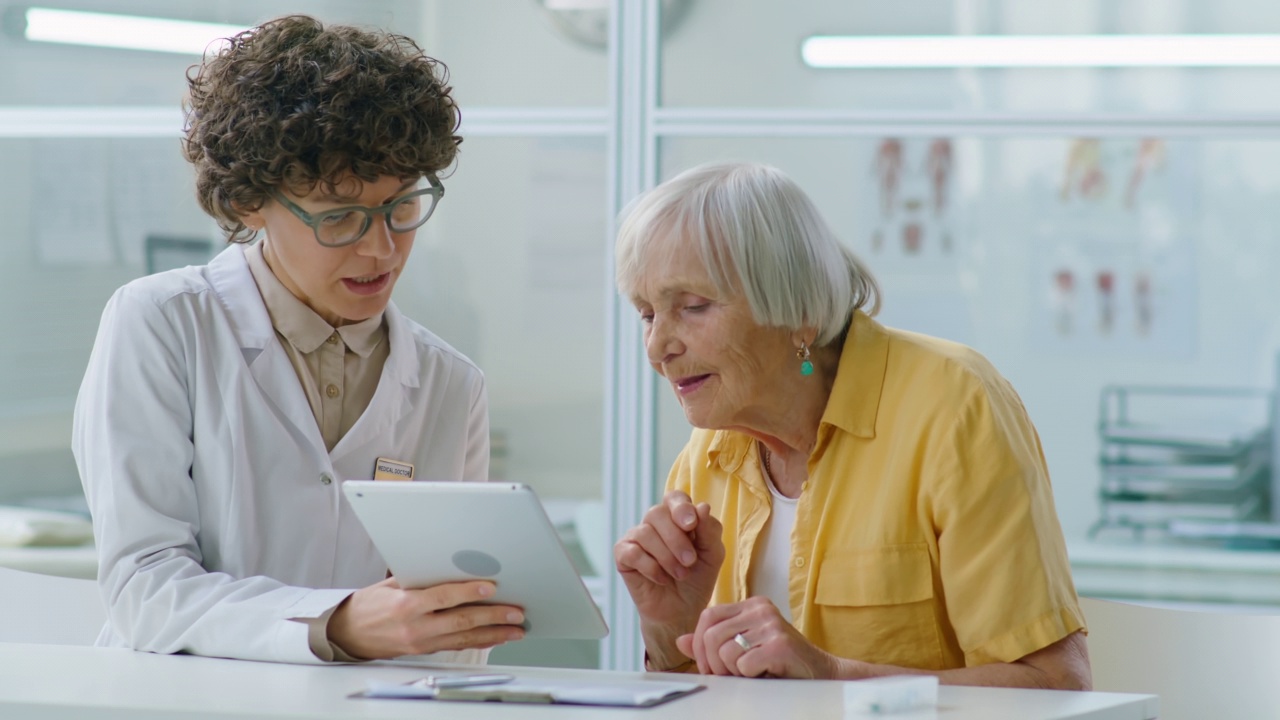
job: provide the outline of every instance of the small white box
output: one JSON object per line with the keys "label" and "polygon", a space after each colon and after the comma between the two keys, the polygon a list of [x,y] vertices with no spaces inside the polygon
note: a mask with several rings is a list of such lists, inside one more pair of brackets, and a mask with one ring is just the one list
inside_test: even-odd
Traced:
{"label": "small white box", "polygon": [[932,675],[901,675],[845,682],[844,687],[844,709],[846,716],[878,715],[931,708],[936,708],[939,682],[937,677]]}

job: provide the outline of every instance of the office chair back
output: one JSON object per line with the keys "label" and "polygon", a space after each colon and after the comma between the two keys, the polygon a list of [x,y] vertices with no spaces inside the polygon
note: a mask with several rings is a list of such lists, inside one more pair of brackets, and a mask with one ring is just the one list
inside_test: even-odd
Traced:
{"label": "office chair back", "polygon": [[1080,598],[1089,629],[1088,643],[1095,690],[1159,694],[1161,720],[1216,720],[1280,718],[1280,607],[1275,614],[1238,614],[1154,607],[1115,601]]}

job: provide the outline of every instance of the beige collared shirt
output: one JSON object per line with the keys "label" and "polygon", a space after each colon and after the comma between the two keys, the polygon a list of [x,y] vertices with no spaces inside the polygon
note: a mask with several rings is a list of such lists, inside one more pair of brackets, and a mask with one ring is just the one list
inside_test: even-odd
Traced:
{"label": "beige collared shirt", "polygon": [[[377,387],[389,350],[383,313],[361,322],[334,328],[288,290],[275,275],[264,258],[262,241],[244,250],[248,266],[262,297],[276,334],[297,375],[319,427],[326,448],[331,451],[367,408]],[[327,624],[337,606],[319,617],[307,620],[309,645],[317,658],[327,661],[352,661],[357,660],[327,640]]]}
{"label": "beige collared shirt", "polygon": [[263,242],[258,242],[244,251],[250,270],[261,293],[273,326],[306,394],[327,449],[331,451],[367,408],[377,387],[389,350],[383,313],[363,321],[335,329],[288,290],[272,272],[263,255]]}

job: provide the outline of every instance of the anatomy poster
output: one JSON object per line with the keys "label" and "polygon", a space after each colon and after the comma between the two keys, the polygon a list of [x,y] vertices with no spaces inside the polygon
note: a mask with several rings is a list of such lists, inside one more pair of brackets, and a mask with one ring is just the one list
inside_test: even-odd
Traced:
{"label": "anatomy poster", "polygon": [[1040,224],[1030,239],[1034,244],[1032,268],[1032,340],[1039,350],[1185,359],[1194,352],[1196,307],[1193,221],[1195,201],[1193,145],[1184,142],[1174,147],[1154,138],[1074,139],[1065,144],[1059,177],[1053,179],[1054,197],[1038,201]]}
{"label": "anatomy poster", "polygon": [[872,181],[860,214],[867,221],[859,223],[867,237],[858,239],[855,246],[876,269],[914,270],[928,264],[951,263],[957,252],[955,199],[956,155],[954,141],[950,138],[903,138],[887,137],[876,141],[866,170]]}

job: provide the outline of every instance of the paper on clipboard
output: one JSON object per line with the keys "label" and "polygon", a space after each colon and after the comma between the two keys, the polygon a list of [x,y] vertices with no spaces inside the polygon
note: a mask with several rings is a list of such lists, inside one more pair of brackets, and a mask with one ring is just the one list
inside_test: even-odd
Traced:
{"label": "paper on clipboard", "polygon": [[517,679],[499,684],[439,688],[417,683],[389,683],[370,681],[366,691],[357,694],[353,697],[374,698],[420,699],[525,703],[544,703],[631,707],[650,707],[701,690],[705,685],[688,682],[637,681],[625,682],[609,681],[603,682],[564,680]]}

